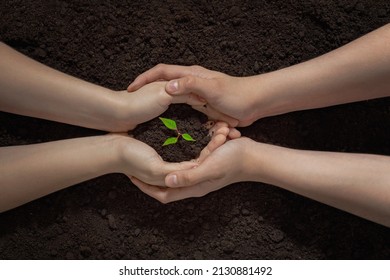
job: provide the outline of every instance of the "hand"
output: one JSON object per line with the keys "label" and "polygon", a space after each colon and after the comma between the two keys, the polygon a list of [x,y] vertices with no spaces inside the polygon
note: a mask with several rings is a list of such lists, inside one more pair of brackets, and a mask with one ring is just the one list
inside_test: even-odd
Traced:
{"label": "hand", "polygon": [[205,105],[204,101],[199,99],[197,96],[192,94],[179,96],[172,96],[166,93],[165,88],[166,82],[153,82],[155,83],[148,84],[131,93],[124,91],[117,92],[117,94],[121,117],[120,118],[122,123],[120,125],[125,131],[133,129],[139,124],[150,120],[160,115],[167,110],[170,104],[177,103],[185,103],[191,105],[198,106]]}
{"label": "hand", "polygon": [[165,185],[164,181],[167,174],[174,171],[188,169],[192,168],[199,165],[195,162],[169,163],[162,160],[162,159],[154,149],[146,144],[138,140],[126,135],[118,135],[119,145],[119,155],[120,159],[118,162],[116,170],[121,173],[125,173],[129,178],[136,177],[145,182],[150,184],[163,186]]}
{"label": "hand", "polygon": [[207,146],[202,151],[198,159],[190,162],[170,163],[164,161],[153,148],[142,142],[126,135],[118,134],[119,139],[119,154],[121,158],[118,167],[119,172],[126,174],[130,178],[135,177],[147,183],[154,185],[165,186],[165,178],[168,173],[175,171],[189,169],[198,166],[201,161],[208,156],[210,152],[225,142],[227,137],[232,139],[240,137],[240,132],[233,128],[228,128],[228,124],[223,122],[217,122],[210,130],[210,134],[213,135],[211,140]]}
{"label": "hand", "polygon": [[166,91],[173,96],[181,96],[189,94],[195,94],[204,99],[208,103],[204,106],[194,105],[193,108],[206,114],[210,117],[215,119],[215,114],[222,114],[238,120],[238,123],[228,122],[231,126],[248,126],[258,119],[257,112],[259,109],[257,104],[255,91],[250,89],[251,83],[248,78],[242,78],[234,77],[218,72],[209,70],[199,66],[180,66],[160,64],[145,72],[136,78],[133,83],[129,85],[128,91],[133,91],[148,83],[158,80],[171,80],[166,86]]}
{"label": "hand", "polygon": [[167,203],[191,197],[200,197],[236,182],[248,180],[246,161],[245,162],[246,151],[253,141],[247,138],[241,138],[229,141],[225,143],[226,137],[222,138],[223,134],[219,134],[208,146],[210,154],[202,160],[198,166],[191,169],[172,172],[165,179],[166,185],[170,188],[162,188],[145,183],[135,178],[131,178],[132,182],[145,193],[163,203]]}

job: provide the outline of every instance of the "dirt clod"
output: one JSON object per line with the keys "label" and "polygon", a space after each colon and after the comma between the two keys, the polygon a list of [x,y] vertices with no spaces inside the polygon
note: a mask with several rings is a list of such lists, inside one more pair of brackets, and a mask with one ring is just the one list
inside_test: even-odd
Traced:
{"label": "dirt clod", "polygon": [[277,243],[283,240],[284,238],[284,234],[281,230],[275,229],[270,232],[269,236],[271,239],[273,241]]}
{"label": "dirt clod", "polygon": [[111,214],[107,215],[107,216],[109,228],[115,230],[113,229],[117,229],[117,226],[116,221],[113,215]]}

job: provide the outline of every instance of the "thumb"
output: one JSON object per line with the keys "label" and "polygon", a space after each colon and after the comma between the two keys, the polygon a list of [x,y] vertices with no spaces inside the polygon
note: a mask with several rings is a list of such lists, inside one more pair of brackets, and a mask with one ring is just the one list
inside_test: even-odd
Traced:
{"label": "thumb", "polygon": [[178,163],[166,162],[165,163],[162,170],[164,174],[168,174],[177,171],[186,170],[190,170],[197,167],[199,164],[195,161],[186,161]]}
{"label": "thumb", "polygon": [[197,167],[187,170],[176,171],[171,173],[166,176],[165,180],[165,184],[169,187],[185,187],[195,185],[204,181],[211,180],[215,176],[211,170],[212,169],[208,167],[204,164]]}
{"label": "thumb", "polygon": [[215,97],[215,92],[219,92],[216,90],[217,86],[216,80],[212,79],[207,79],[194,76],[187,76],[179,79],[172,80],[167,83],[166,88],[167,93],[174,95],[181,95],[190,93],[194,93],[200,97],[209,101],[211,98]]}

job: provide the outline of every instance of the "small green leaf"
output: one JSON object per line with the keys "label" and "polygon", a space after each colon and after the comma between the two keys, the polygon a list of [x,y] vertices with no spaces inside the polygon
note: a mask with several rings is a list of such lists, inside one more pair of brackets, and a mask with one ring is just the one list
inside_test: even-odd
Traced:
{"label": "small green leaf", "polygon": [[183,139],[185,139],[187,141],[197,141],[193,139],[189,134],[185,133],[183,134],[182,135]]}
{"label": "small green leaf", "polygon": [[176,122],[173,120],[166,118],[159,117],[161,118],[159,118],[167,128],[173,130],[177,130]]}
{"label": "small green leaf", "polygon": [[170,145],[173,144],[177,143],[178,139],[177,137],[170,137],[166,139],[162,146]]}

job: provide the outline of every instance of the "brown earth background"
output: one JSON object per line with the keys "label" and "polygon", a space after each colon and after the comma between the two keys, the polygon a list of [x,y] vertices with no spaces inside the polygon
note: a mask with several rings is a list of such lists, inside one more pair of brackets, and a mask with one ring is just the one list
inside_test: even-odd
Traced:
{"label": "brown earth background", "polygon": [[[159,63],[190,65],[196,64],[237,76],[246,76],[272,71],[310,59],[339,47],[389,22],[390,16],[390,4],[388,0],[276,1],[194,1],[38,1],[0,1],[0,39],[22,53],[56,69],[97,84],[117,90],[124,89],[137,75]],[[388,259],[390,255],[390,229],[269,185],[246,182],[232,185],[202,198],[186,200],[164,205],[143,194],[122,174],[110,174],[69,188],[0,215],[0,259]],[[243,134],[256,140],[294,148],[333,151],[371,153],[390,155],[390,98],[288,114],[260,120],[250,127],[241,130]],[[0,146],[28,144],[99,134],[103,132],[47,121],[0,112]],[[175,106],[163,115],[189,123],[182,126],[187,130],[198,126],[206,120],[186,106]],[[144,132],[163,130],[156,120],[138,127],[140,138],[151,140]],[[192,133],[205,133],[198,129]]]}

